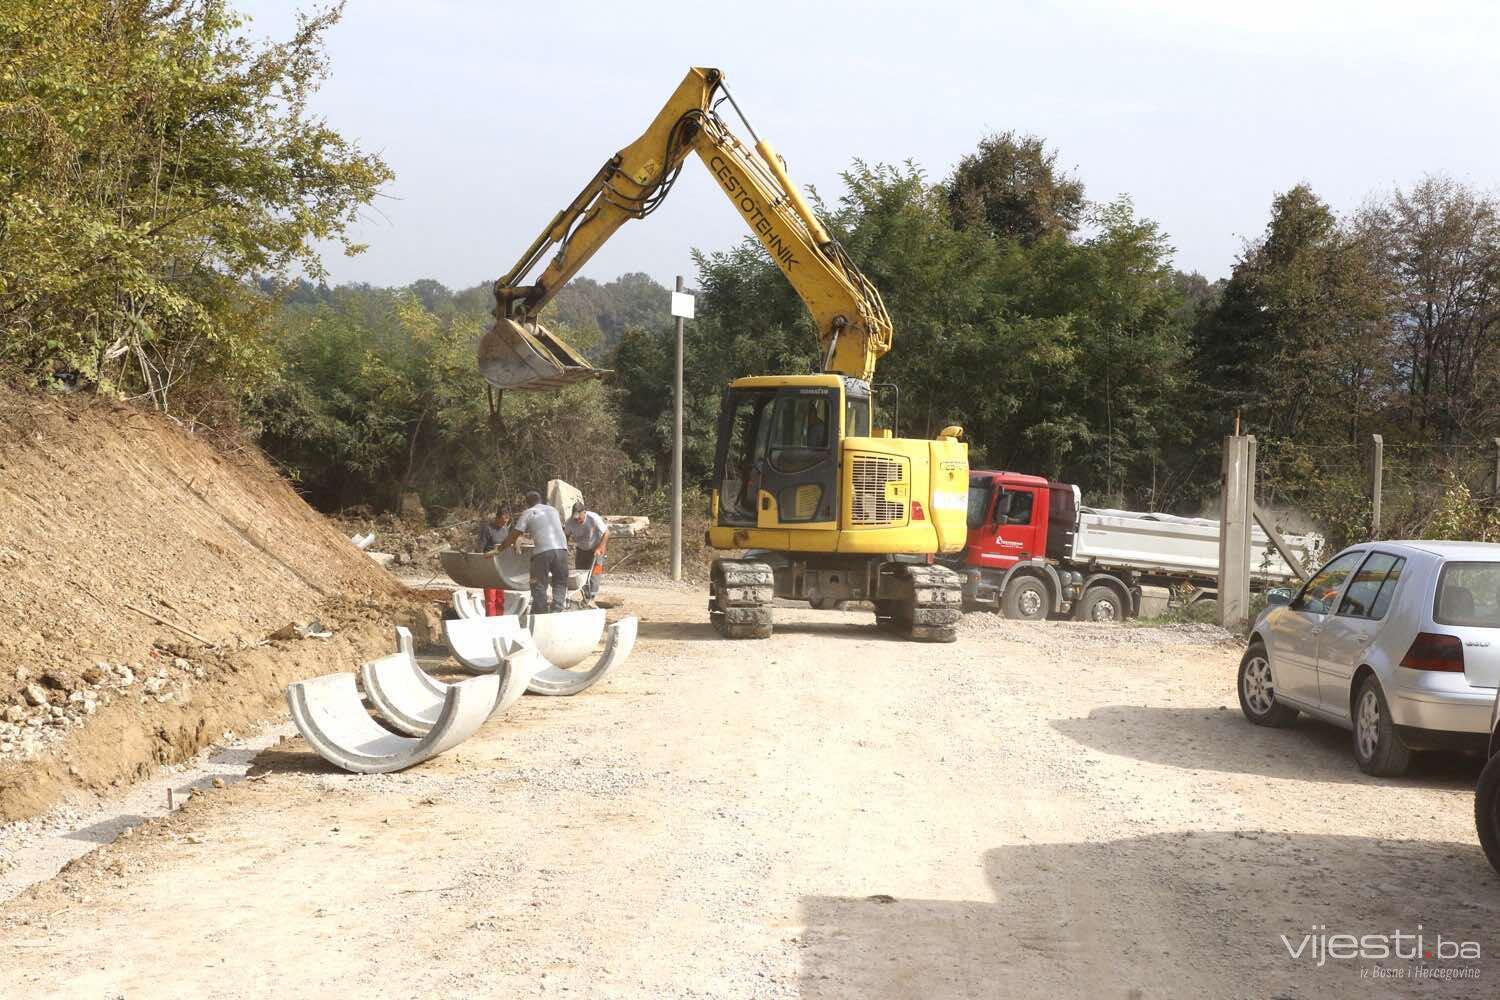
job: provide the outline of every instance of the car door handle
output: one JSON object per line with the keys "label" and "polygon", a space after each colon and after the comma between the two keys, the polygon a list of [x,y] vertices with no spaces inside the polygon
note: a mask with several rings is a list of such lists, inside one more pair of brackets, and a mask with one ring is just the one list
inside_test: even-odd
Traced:
{"label": "car door handle", "polygon": [[1369,636],[1366,634],[1360,634],[1356,636],[1357,641],[1361,643],[1365,643],[1369,641]]}
{"label": "car door handle", "polygon": [[1310,634],[1316,636],[1322,634],[1323,630],[1321,627],[1315,627],[1310,630]]}

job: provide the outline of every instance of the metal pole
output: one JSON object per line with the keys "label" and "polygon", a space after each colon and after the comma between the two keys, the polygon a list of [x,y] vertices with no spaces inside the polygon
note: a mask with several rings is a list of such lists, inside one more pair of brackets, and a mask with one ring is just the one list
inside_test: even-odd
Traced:
{"label": "metal pole", "polygon": [[[682,480],[683,458],[683,379],[684,357],[684,318],[678,315],[675,320],[675,334],[676,344],[674,382],[674,422],[672,490],[671,567],[671,577],[675,582],[682,579]],[[678,275],[675,282],[675,290],[680,293],[684,291],[684,278]]]}
{"label": "metal pole", "polygon": [[1371,540],[1379,540],[1381,533],[1381,519],[1383,476],[1383,437],[1379,434],[1373,434],[1372,491]]}

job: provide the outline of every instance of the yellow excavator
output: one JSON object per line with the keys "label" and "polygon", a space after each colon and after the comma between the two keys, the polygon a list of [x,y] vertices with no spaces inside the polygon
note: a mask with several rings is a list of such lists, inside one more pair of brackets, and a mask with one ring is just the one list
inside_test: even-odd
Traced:
{"label": "yellow excavator", "polygon": [[[730,638],[764,638],[772,634],[772,597],[808,602],[814,608],[832,608],[849,601],[872,601],[879,625],[919,641],[954,641],[961,602],[959,577],[932,557],[964,548],[968,483],[967,447],[959,427],[947,427],[934,440],[900,439],[874,425],[873,377],[876,363],[891,347],[892,324],[879,293],[825,229],[768,142],[755,135],[715,69],[693,67],[642,136],[609,159],[572,203],[559,212],[495,288],[495,323],[479,343],[478,366],[489,383],[500,390],[545,391],[604,374],[537,321],[546,304],[625,221],[649,216],[668,194],[690,152],[696,154],[805,303],[819,333],[823,374],[743,376],[727,386],[720,413],[707,543],[717,550],[741,550],[741,557],[716,559],[711,571],[709,618],[719,633]],[[729,130],[717,110],[726,100],[756,142],[749,148]],[[525,279],[554,248],[556,254],[533,282]]]}

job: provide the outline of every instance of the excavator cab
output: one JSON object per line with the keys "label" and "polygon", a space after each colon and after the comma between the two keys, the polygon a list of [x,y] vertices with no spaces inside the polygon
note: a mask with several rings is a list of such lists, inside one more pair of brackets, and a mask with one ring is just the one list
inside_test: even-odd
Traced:
{"label": "excavator cab", "polygon": [[870,434],[871,402],[869,386],[860,380],[832,375],[772,376],[737,379],[726,391],[721,410],[714,476],[718,499],[715,524],[722,527],[749,528],[797,527],[801,529],[835,527],[839,513],[840,441],[847,437],[864,437]]}

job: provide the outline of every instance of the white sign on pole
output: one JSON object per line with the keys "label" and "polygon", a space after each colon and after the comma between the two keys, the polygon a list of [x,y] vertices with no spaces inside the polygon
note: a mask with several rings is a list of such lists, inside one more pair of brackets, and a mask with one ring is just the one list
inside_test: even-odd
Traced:
{"label": "white sign on pole", "polygon": [[671,302],[671,316],[689,319],[694,319],[695,298],[692,294],[673,291]]}

